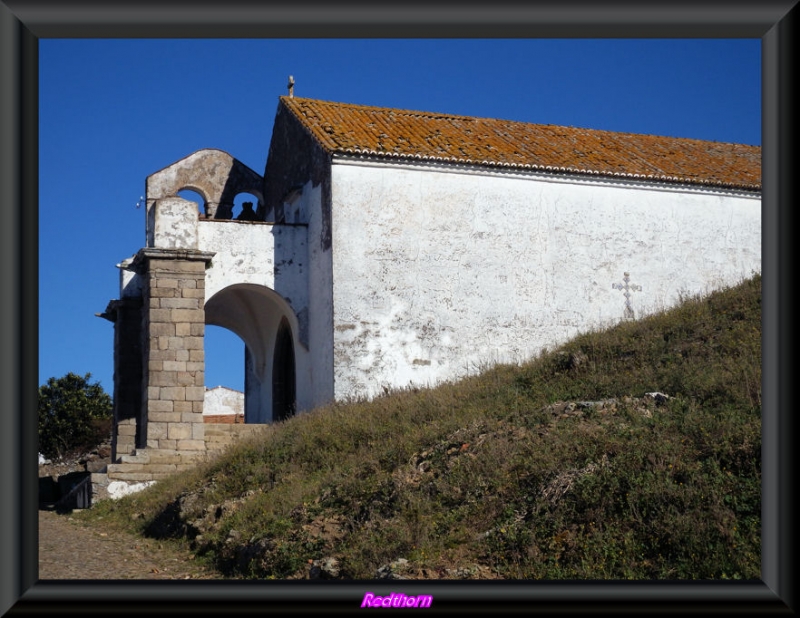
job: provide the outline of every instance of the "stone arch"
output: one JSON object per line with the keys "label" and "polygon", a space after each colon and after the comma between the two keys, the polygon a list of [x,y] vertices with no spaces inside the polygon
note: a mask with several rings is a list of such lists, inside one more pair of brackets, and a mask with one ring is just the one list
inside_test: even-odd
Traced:
{"label": "stone arch", "polygon": [[258,196],[248,191],[240,191],[234,197],[234,204],[232,212],[232,218],[239,221],[263,221],[263,217],[258,214],[259,202]]}
{"label": "stone arch", "polygon": [[207,211],[207,206],[208,200],[206,195],[191,186],[187,186],[178,190],[177,197],[198,203],[198,214],[204,216]]}
{"label": "stone arch", "polygon": [[211,219],[231,219],[235,196],[244,191],[255,196],[258,202],[254,207],[258,213],[264,212],[263,187],[263,177],[227,153],[217,149],[202,149],[149,176],[146,182],[148,211],[157,200],[168,197],[177,197],[179,191],[186,189],[194,191],[204,197],[205,217]]}
{"label": "stone arch", "polygon": [[[235,333],[243,341],[245,348],[244,360],[245,370],[245,423],[269,423],[275,419],[274,400],[274,366],[276,345],[280,345],[283,351],[278,360],[285,359],[289,356],[286,346],[287,328],[291,350],[292,362],[294,363],[294,338],[291,332],[297,332],[297,318],[287,301],[275,291],[265,286],[254,284],[241,283],[228,286],[215,293],[205,304],[205,319],[207,324],[223,327]],[[297,371],[292,367],[293,374]]]}

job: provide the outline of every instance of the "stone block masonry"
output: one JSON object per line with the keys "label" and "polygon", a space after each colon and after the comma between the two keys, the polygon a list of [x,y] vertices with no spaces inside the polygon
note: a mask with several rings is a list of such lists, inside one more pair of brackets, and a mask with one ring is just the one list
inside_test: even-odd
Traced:
{"label": "stone block masonry", "polygon": [[[205,451],[203,413],[204,385],[204,359],[203,344],[205,317],[203,292],[205,288],[205,269],[213,254],[191,250],[149,248],[140,250],[135,261],[140,264],[143,281],[144,378],[143,384],[145,415],[147,426],[146,450],[188,452]],[[161,474],[169,471],[152,469],[152,474]]]}
{"label": "stone block masonry", "polygon": [[204,337],[205,315],[204,304],[205,270],[214,253],[185,249],[144,248],[133,259],[133,267],[142,279],[141,324],[141,412],[135,420],[118,423],[118,446],[113,463],[107,467],[105,482],[122,481],[129,483],[139,483],[158,480],[186,469],[206,459],[205,425],[203,416],[204,384]]}
{"label": "stone block masonry", "polygon": [[[141,329],[141,355],[142,359],[141,400],[142,412],[138,418],[118,424],[118,454],[104,473],[93,476],[96,500],[106,497],[109,483],[122,482],[138,488],[189,469],[219,453],[242,437],[264,429],[263,425],[245,425],[241,416],[231,415],[234,420],[203,417],[203,407],[206,389],[204,383],[205,271],[213,253],[184,249],[144,248],[133,259],[133,265],[142,278]],[[147,438],[142,445],[138,439],[134,449],[134,437],[140,433]]]}
{"label": "stone block masonry", "polygon": [[228,422],[223,423],[207,423],[205,429],[205,437],[206,447],[209,455],[222,452],[225,449],[244,437],[256,435],[258,432],[267,431],[272,425],[256,424],[235,424]]}
{"label": "stone block masonry", "polygon": [[[145,488],[148,482],[161,480],[169,476],[190,470],[200,463],[205,462],[218,455],[241,439],[268,430],[270,425],[255,425],[205,422],[204,427],[203,449],[172,448],[153,448],[141,449],[134,454],[121,456],[118,462],[109,464],[104,473],[92,474],[93,494],[93,501],[109,498],[108,485],[114,482],[122,482],[131,486],[132,490]],[[181,446],[182,440],[177,440],[177,445]]]}
{"label": "stone block masonry", "polygon": [[143,444],[145,437],[141,432],[142,400],[142,299],[137,297],[128,297],[121,300],[111,301],[104,312],[97,315],[114,323],[114,408],[113,412],[115,429],[112,440],[112,459],[116,458],[116,453],[130,453],[139,445]]}

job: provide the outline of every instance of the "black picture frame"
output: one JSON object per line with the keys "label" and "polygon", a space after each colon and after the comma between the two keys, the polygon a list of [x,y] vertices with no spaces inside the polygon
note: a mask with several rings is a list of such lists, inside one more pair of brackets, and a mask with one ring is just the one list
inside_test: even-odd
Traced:
{"label": "black picture frame", "polygon": [[153,611],[193,614],[348,612],[357,609],[366,590],[385,595],[399,587],[395,584],[370,582],[82,581],[38,581],[37,489],[35,466],[37,451],[36,422],[38,323],[38,40],[42,38],[287,38],[486,37],[761,38],[763,63],[762,102],[763,199],[762,310],[763,338],[762,579],[758,581],[670,582],[564,581],[552,582],[406,582],[401,589],[407,594],[433,594],[435,611],[552,614],[625,612],[794,613],[794,512],[792,370],[794,334],[791,306],[795,193],[795,97],[797,9],[793,1],[617,3],[613,4],[573,1],[450,5],[432,2],[322,4],[300,0],[290,3],[230,1],[224,3],[139,0],[135,2],[0,0],[0,207],[3,218],[0,245],[2,359],[0,444],[2,564],[0,612],[11,615],[72,613],[137,614]]}

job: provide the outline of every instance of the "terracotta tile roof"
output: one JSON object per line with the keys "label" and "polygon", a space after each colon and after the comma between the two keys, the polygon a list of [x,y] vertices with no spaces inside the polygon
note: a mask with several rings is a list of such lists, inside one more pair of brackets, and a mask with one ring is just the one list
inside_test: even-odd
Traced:
{"label": "terracotta tile roof", "polygon": [[761,190],[761,148],[757,146],[586,129],[376,107],[283,96],[279,100],[310,132],[324,149],[333,154],[349,154],[401,159],[423,159],[465,164],[608,176],[623,176],[663,182],[699,184],[756,191]]}

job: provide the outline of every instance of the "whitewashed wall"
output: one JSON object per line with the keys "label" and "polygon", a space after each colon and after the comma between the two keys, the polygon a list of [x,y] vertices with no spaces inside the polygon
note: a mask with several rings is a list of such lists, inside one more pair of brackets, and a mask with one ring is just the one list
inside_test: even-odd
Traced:
{"label": "whitewashed wall", "polygon": [[222,386],[218,386],[213,388],[206,388],[204,399],[203,415],[235,415],[244,413],[244,393]]}
{"label": "whitewashed wall", "polygon": [[440,168],[340,162],[333,165],[333,313],[335,394],[338,399],[379,394],[384,386],[426,385],[459,377],[496,362],[521,362],[590,328],[612,324],[625,318],[625,296],[613,284],[623,284],[624,272],[630,273],[630,300],[635,317],[674,305],[684,294],[706,293],[761,271],[761,199],[737,194],[623,182],[563,180],[537,175],[445,171]]}
{"label": "whitewashed wall", "polygon": [[[223,310],[236,311],[236,317],[225,318],[233,327],[223,324],[238,334],[248,346],[252,357],[247,363],[248,422],[271,422],[271,387],[272,365],[275,337],[281,317],[285,315],[290,322],[294,342],[297,385],[297,404],[299,411],[311,408],[318,397],[314,383],[314,358],[309,352],[309,271],[307,239],[308,231],[306,225],[275,225],[264,223],[244,223],[232,221],[200,220],[198,224],[198,246],[201,250],[216,252],[206,273],[206,291],[207,315],[212,315],[208,302],[213,299],[224,300]],[[257,286],[263,289],[242,289],[242,285]],[[274,291],[281,299],[271,296],[268,291]]]}
{"label": "whitewashed wall", "polygon": [[[322,186],[313,187],[309,182],[303,190],[303,211],[307,213],[308,229],[308,254],[309,270],[308,274],[309,298],[309,353],[311,358],[310,397],[310,408],[330,403],[335,397],[334,378],[333,291],[334,287],[332,267],[332,248],[322,240],[324,236]],[[298,384],[298,398],[300,386]]]}
{"label": "whitewashed wall", "polygon": [[[273,289],[286,298],[298,313],[308,306],[306,228],[301,226],[276,226],[264,223],[245,223],[232,221],[200,220],[198,224],[198,249],[215,252],[211,265],[206,272],[206,300],[233,283],[249,283],[264,286]],[[276,265],[279,273],[276,277]]]}

